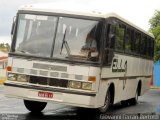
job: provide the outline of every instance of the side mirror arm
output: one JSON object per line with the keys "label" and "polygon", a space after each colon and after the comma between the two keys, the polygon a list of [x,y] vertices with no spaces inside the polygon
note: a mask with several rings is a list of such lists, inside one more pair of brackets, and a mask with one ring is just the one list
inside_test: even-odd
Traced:
{"label": "side mirror arm", "polygon": [[13,19],[12,27],[11,31],[11,35],[13,35],[15,28],[15,24],[16,16],[14,16]]}

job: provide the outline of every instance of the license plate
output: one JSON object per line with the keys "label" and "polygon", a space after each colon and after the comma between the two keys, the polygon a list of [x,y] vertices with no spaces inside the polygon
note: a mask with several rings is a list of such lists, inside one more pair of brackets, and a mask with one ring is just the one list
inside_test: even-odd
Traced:
{"label": "license plate", "polygon": [[38,95],[39,97],[48,98],[53,98],[53,93],[40,91],[39,90]]}

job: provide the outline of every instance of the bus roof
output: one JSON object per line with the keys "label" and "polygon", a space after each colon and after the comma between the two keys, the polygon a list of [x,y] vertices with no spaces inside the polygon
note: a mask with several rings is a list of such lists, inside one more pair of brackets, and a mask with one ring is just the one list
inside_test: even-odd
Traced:
{"label": "bus roof", "polygon": [[122,21],[137,29],[154,38],[154,36],[146,31],[137,26],[125,19],[113,12],[111,12],[97,11],[92,9],[84,6],[76,6],[75,8],[73,7],[69,7],[72,5],[68,5],[62,6],[62,4],[48,3],[41,3],[37,4],[31,4],[25,5],[20,7],[19,10],[32,11],[46,12],[57,13],[67,14],[74,15],[79,15],[91,17],[104,18],[114,17],[121,20]]}

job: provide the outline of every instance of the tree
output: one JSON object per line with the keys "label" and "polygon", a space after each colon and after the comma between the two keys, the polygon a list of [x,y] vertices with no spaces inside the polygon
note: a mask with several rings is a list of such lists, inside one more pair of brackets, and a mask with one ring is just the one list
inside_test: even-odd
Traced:
{"label": "tree", "polygon": [[4,42],[3,44],[2,42],[0,45],[0,49],[1,47],[3,49],[5,46]]}
{"label": "tree", "polygon": [[5,46],[8,52],[9,52],[10,49],[10,45],[7,43],[6,42]]}
{"label": "tree", "polygon": [[10,48],[10,45],[8,43],[4,44],[5,43],[0,43],[0,51],[7,52],[9,52]]}
{"label": "tree", "polygon": [[153,16],[149,21],[150,25],[150,32],[154,35],[155,39],[154,55],[154,61],[160,60],[160,11],[156,10]]}

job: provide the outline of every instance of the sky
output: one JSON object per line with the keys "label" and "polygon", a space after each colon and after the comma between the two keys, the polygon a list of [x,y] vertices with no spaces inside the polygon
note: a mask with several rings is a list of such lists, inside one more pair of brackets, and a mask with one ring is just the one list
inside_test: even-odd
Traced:
{"label": "sky", "polygon": [[155,11],[156,10],[160,10],[160,0],[9,0],[11,1],[4,0],[0,0],[0,43],[4,42],[5,43],[11,43],[11,37],[10,33],[13,20],[13,18],[16,14],[18,9],[21,5],[35,3],[55,2],[55,4],[60,4],[63,6],[69,5],[69,6],[74,8],[72,9],[76,9],[76,7],[82,5],[88,7],[90,7],[98,11],[111,12],[115,12],[124,18],[128,20],[139,27],[147,31],[148,31],[149,27],[149,19],[154,15]]}

